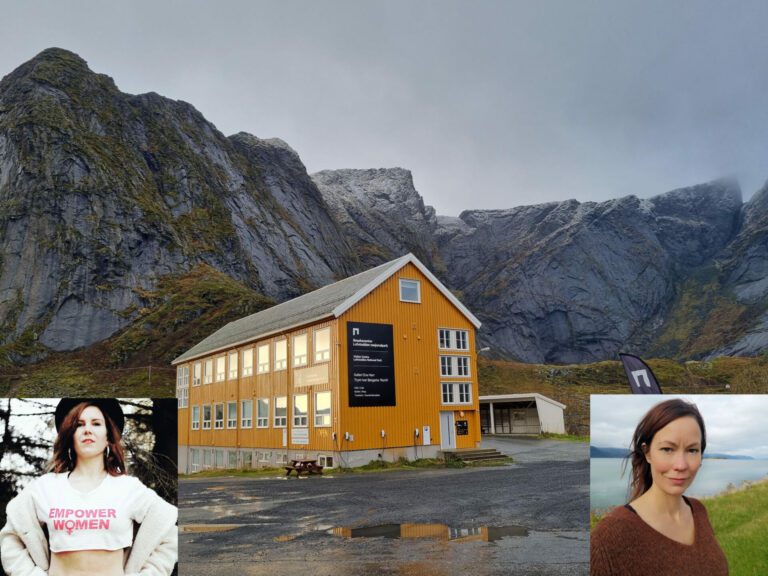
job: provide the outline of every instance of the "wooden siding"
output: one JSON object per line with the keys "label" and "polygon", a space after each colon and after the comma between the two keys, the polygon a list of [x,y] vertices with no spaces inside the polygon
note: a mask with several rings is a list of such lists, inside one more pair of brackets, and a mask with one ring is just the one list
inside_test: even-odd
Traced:
{"label": "wooden siding", "polygon": [[[475,447],[480,439],[475,330],[467,318],[445,298],[435,286],[412,264],[408,264],[345,313],[339,319],[339,330],[342,352],[347,350],[346,322],[363,322],[392,324],[395,365],[396,407],[349,407],[348,374],[345,352],[340,367],[339,377],[340,387],[338,396],[341,406],[341,439],[346,431],[353,435],[354,442],[343,442],[343,450],[377,449],[422,444],[421,436],[416,440],[414,434],[415,429],[430,426],[432,444],[440,445],[440,411],[454,410],[456,419],[464,412],[462,419],[469,421],[469,435],[456,437],[458,448]],[[440,354],[469,356],[472,397],[472,404],[459,406],[442,404],[441,381],[468,381],[468,378],[440,378]],[[438,332],[440,328],[468,330],[469,334],[469,351],[440,351],[438,347]],[[399,278],[420,280],[421,303],[400,302]],[[382,428],[387,435],[381,439]]]}
{"label": "wooden siding", "polygon": [[[336,327],[337,323],[334,319],[279,334],[210,356],[197,359],[189,364],[191,374],[193,364],[213,358],[227,356],[236,349],[238,353],[238,379],[190,387],[188,417],[184,424],[185,429],[179,432],[180,444],[184,445],[182,439],[186,440],[186,445],[208,447],[266,448],[274,450],[289,450],[293,453],[304,451],[333,451],[332,432],[337,429],[338,415],[334,391],[338,386],[338,366],[339,348]],[[291,444],[292,418],[292,400],[295,394],[308,394],[308,444]],[[331,427],[314,427],[314,392],[332,391]],[[328,370],[328,383],[294,387],[294,371],[327,364]],[[325,327],[330,327],[330,359],[319,363],[314,360],[314,332]],[[215,429],[213,419],[211,430],[202,430],[202,406],[210,404],[214,415],[216,403],[224,403],[224,429]],[[307,365],[293,369],[293,337],[307,333]],[[287,396],[287,427],[274,427],[275,397]],[[287,339],[287,368],[276,371],[274,362],[275,342]],[[264,428],[257,427],[257,399],[269,399],[269,413],[268,426]],[[269,344],[270,371],[258,374],[258,346]],[[244,429],[241,424],[241,404],[242,400],[252,400],[252,426]],[[226,428],[227,402],[237,402],[237,427],[232,429]],[[242,376],[243,351],[253,349],[252,375]],[[191,430],[191,408],[195,405],[201,406],[201,430]],[[283,433],[285,429],[287,446],[283,446]],[[225,374],[229,377],[229,365]]]}
{"label": "wooden siding", "polygon": [[[408,264],[338,318],[303,327],[190,361],[189,408],[179,410],[179,445],[204,447],[258,448],[295,453],[355,450],[385,450],[389,448],[422,445],[421,430],[430,425],[432,445],[440,445],[440,411],[454,411],[455,420],[468,420],[469,435],[456,437],[456,448],[474,448],[480,440],[475,329],[468,319],[412,264]],[[365,322],[393,325],[396,395],[396,407],[349,407],[348,389],[346,322]],[[293,337],[307,332],[307,367],[328,364],[328,383],[300,387],[295,385],[295,373],[292,364]],[[293,395],[308,393],[308,444],[291,444]],[[442,404],[441,382],[471,382],[472,403],[466,405]],[[470,356],[470,377],[440,377],[440,355]],[[314,391],[332,391],[331,427],[314,427]],[[468,331],[469,351],[440,350],[438,346],[439,328]],[[313,332],[330,326],[330,361],[314,363]],[[401,302],[399,296],[399,278],[420,280],[421,303]],[[191,385],[195,363],[204,363],[213,358],[214,375],[212,384]],[[287,396],[287,428],[274,427],[274,401],[277,396]],[[288,367],[284,370],[274,371],[274,346],[277,341],[287,338]],[[258,347],[266,342],[270,347],[270,372],[258,375]],[[257,402],[259,398],[269,398],[269,420],[267,428],[257,428]],[[253,400],[251,429],[241,428],[241,400]],[[242,377],[242,353],[248,349],[253,349],[253,375]],[[227,429],[227,402],[237,401],[237,428]],[[236,380],[229,380],[229,353],[238,351],[238,374]],[[227,357],[224,382],[216,382],[216,358]],[[224,429],[215,429],[215,406],[218,402],[224,404]],[[212,417],[211,430],[202,430],[203,405],[211,404]],[[200,406],[200,430],[191,430],[191,412],[194,405]],[[345,440],[345,432],[351,433],[355,440]],[[413,432],[417,428],[421,431],[417,440]],[[289,445],[283,445],[283,430]],[[381,438],[382,428],[387,435]]]}

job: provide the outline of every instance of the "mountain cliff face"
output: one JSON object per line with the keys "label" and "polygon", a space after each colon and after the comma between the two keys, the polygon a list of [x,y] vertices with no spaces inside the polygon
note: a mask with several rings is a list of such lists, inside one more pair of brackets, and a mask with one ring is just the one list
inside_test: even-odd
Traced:
{"label": "mountain cliff face", "polygon": [[371,267],[409,252],[413,253],[428,266],[434,267],[434,234],[437,227],[435,212],[431,206],[425,206],[423,200],[414,187],[411,172],[400,168],[386,169],[322,171],[311,175],[337,222],[341,225],[348,239],[354,244],[366,267]]}
{"label": "mountain cliff face", "polygon": [[484,342],[503,355],[510,355],[529,362],[583,362],[614,357],[620,349],[646,350],[667,317],[679,283],[695,268],[712,259],[732,237],[742,203],[737,184],[718,182],[676,191],[647,200],[629,197],[602,203],[580,203],[572,201],[498,211],[466,212],[456,219],[442,218],[437,232],[438,246],[451,284],[464,295],[464,300],[484,320]]}
{"label": "mountain cliff face", "polygon": [[768,348],[768,187],[743,204],[737,183],[719,181],[670,192],[647,200],[630,197],[599,203],[563,202],[490,211],[466,211],[457,218],[438,217],[414,188],[410,172],[400,169],[323,171],[309,176],[297,153],[279,139],[263,140],[244,133],[226,137],[190,105],[153,94],[123,95],[109,77],[91,72],[82,58],[63,50],[50,48],[0,81],[0,344],[31,340],[52,350],[72,350],[104,340],[130,328],[130,351],[141,345],[138,319],[152,317],[147,311],[166,278],[199,278],[202,270],[215,270],[255,293],[280,301],[412,251],[440,277],[484,323],[479,339],[497,355],[533,362],[584,362],[612,358],[621,349],[662,356],[694,358],[723,354],[757,354]]}
{"label": "mountain cliff face", "polygon": [[144,305],[139,291],[153,288],[160,277],[189,270],[197,263],[206,263],[270,297],[283,299],[355,272],[357,266],[340,231],[296,154],[281,141],[264,141],[242,134],[227,138],[190,105],[149,94],[134,96],[120,93],[109,77],[91,72],[81,58],[64,50],[48,49],[0,81],[0,325],[6,342],[28,331],[44,345],[55,350],[69,350],[102,340],[130,323],[136,309]]}
{"label": "mountain cliff face", "polygon": [[755,355],[768,349],[768,183],[744,206],[740,230],[734,239],[721,254],[718,262],[722,270],[721,277],[721,284],[724,290],[733,296],[740,307],[744,312],[746,329],[735,335],[734,340],[715,349],[709,356],[726,355]]}

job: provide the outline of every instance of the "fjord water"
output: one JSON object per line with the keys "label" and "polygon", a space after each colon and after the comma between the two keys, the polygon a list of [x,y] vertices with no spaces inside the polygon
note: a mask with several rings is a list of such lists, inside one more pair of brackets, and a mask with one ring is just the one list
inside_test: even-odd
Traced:
{"label": "fjord water", "polygon": [[[712,496],[726,490],[729,485],[739,486],[743,482],[768,478],[768,460],[749,460],[705,459],[695,481],[685,494],[694,497]],[[627,469],[622,476],[623,459],[615,458],[592,458],[590,462],[590,510],[601,510],[626,503],[631,468],[627,465]]]}

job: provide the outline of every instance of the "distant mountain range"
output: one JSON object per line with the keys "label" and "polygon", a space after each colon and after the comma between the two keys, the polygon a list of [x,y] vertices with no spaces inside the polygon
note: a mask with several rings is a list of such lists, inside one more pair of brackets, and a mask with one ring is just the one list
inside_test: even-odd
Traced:
{"label": "distant mountain range", "polygon": [[[590,458],[625,458],[629,453],[628,449],[615,448],[607,447],[609,448],[602,447],[590,446]],[[719,459],[742,460],[756,460],[755,458],[747,456],[730,455],[726,454],[705,452],[704,459]]]}
{"label": "distant mountain range", "polygon": [[[230,279],[253,297],[282,301],[412,251],[481,319],[480,343],[496,356],[540,363],[582,363],[614,358],[620,349],[650,356],[684,359],[760,354],[768,350],[768,188],[763,188],[744,204],[737,182],[722,179],[642,200],[632,196],[600,203],[568,201],[500,210],[467,210],[458,217],[442,217],[424,203],[405,169],[337,170],[308,174],[297,153],[279,139],[264,140],[245,133],[224,136],[191,105],[154,94],[131,95],[120,92],[110,77],[92,72],[80,56],[53,47],[18,67],[0,82],[0,356],[15,364],[36,361],[52,351],[68,351],[91,346],[129,330],[144,331],[159,286],[211,270]],[[196,311],[186,308],[173,327],[180,332]],[[179,341],[177,349],[164,350],[165,361],[189,344]],[[467,205],[481,190],[467,190]]]}

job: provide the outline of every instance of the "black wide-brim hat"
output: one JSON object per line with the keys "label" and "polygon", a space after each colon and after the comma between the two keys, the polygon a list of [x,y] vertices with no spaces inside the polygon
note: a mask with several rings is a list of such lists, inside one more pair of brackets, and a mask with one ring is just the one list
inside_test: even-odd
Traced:
{"label": "black wide-brim hat", "polygon": [[123,412],[117,399],[111,398],[62,398],[57,407],[55,413],[55,423],[57,432],[67,414],[77,405],[84,402],[97,407],[106,415],[108,415],[115,424],[121,435],[122,434],[125,421]]}

